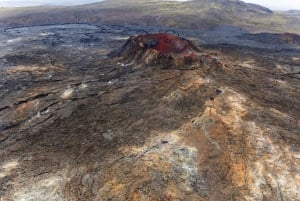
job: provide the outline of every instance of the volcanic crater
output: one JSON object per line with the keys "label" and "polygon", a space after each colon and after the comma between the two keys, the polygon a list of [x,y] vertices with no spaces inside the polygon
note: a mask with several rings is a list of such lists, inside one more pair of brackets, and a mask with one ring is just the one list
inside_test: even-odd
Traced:
{"label": "volcanic crater", "polygon": [[131,62],[136,64],[145,65],[158,65],[162,66],[166,68],[177,68],[181,66],[193,66],[191,67],[199,66],[201,59],[201,53],[200,49],[196,46],[194,42],[175,35],[170,34],[166,33],[157,33],[151,34],[141,35],[130,37],[122,47],[118,50],[111,53],[110,56],[117,57],[122,57],[129,63]]}

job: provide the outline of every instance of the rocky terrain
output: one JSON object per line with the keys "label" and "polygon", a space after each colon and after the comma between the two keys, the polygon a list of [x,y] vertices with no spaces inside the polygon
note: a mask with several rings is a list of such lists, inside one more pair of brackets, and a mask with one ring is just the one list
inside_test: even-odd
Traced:
{"label": "rocky terrain", "polygon": [[0,201],[75,201],[79,200],[124,201],[164,201],[168,200],[197,201],[300,201],[300,50],[299,22],[296,11],[277,13],[263,7],[238,1],[213,0],[198,0],[186,2],[131,0],[123,1],[111,0],[84,6],[64,7],[0,8]]}
{"label": "rocky terrain", "polygon": [[[255,34],[230,26],[222,26],[215,29],[204,30],[167,28],[153,26],[65,24],[61,25],[37,26],[2,29],[0,36],[0,200],[36,200],[40,201],[69,200],[121,200],[141,200],[266,201],[300,201],[300,103],[299,67],[300,61],[299,37],[295,35],[263,33]],[[200,59],[193,62],[193,67],[184,61],[185,55],[195,55]],[[166,61],[169,56],[180,61],[178,66]]]}

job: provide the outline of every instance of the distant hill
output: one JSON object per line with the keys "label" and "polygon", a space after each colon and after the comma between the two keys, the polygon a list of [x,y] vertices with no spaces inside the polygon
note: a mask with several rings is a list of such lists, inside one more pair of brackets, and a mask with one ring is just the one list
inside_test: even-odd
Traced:
{"label": "distant hill", "polygon": [[288,11],[283,11],[280,13],[288,16],[300,18],[300,10],[290,10]]}
{"label": "distant hill", "polygon": [[299,19],[290,17],[281,13],[275,13],[269,9],[255,4],[251,4],[236,0],[198,0],[183,2],[151,0],[111,0],[102,2],[80,6],[64,7],[36,7],[21,9],[2,9],[0,16],[0,22],[2,27],[10,27],[34,25],[65,23],[85,23],[96,24],[105,23],[122,24],[145,25],[154,25],[184,28],[202,29],[211,28],[221,25],[229,25],[238,26],[242,28],[275,32],[289,32],[300,33],[300,28],[293,25],[300,22]]}

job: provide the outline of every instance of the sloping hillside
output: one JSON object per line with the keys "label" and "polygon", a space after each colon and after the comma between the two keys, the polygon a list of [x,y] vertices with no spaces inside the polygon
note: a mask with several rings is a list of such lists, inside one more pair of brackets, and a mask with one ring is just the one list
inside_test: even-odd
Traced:
{"label": "sloping hillside", "polygon": [[184,2],[149,0],[129,0],[125,1],[115,0],[111,0],[98,3],[81,6],[57,8],[47,8],[43,7],[33,8],[28,8],[25,12],[18,10],[10,9],[5,11],[1,16],[0,22],[3,26],[7,27],[63,23],[89,23],[94,24],[107,23],[122,24],[145,25],[157,25],[173,27],[198,29],[211,28],[221,25],[233,25],[253,30],[259,30],[300,33],[300,28],[293,26],[299,19],[294,19],[278,13],[274,13],[269,9],[253,4],[248,4],[241,1],[219,0],[207,1],[209,0],[197,0]]}
{"label": "sloping hillside", "polygon": [[279,13],[292,17],[295,17],[300,18],[300,10],[290,10],[288,11],[280,11]]}

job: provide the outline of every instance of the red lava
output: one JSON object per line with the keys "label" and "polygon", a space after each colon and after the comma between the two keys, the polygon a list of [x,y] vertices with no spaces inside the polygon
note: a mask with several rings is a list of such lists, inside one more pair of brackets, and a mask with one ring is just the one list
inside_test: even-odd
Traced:
{"label": "red lava", "polygon": [[139,43],[140,45],[145,47],[154,49],[164,54],[182,54],[187,55],[192,53],[192,51],[189,47],[189,42],[177,36],[169,34],[163,33],[158,33],[156,34],[150,34],[138,36],[136,39]]}

